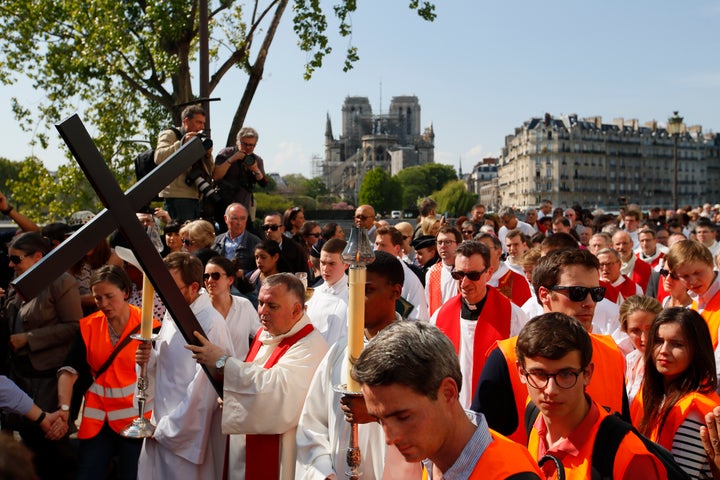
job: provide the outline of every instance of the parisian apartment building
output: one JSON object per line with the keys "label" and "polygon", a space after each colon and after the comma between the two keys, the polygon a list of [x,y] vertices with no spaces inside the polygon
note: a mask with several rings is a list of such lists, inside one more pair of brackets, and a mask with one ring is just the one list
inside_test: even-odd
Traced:
{"label": "parisian apartment building", "polygon": [[674,136],[654,120],[641,124],[635,119],[618,118],[605,124],[599,116],[583,118],[573,114],[556,117],[547,113],[543,118],[531,118],[506,137],[496,165],[497,176],[493,177],[493,159],[487,159],[475,166],[469,177],[489,174],[489,180],[481,182],[469,182],[469,189],[479,194],[481,200],[490,205],[497,204],[525,208],[538,205],[543,199],[550,199],[556,207],[580,204],[586,207],[613,209],[626,202],[638,204],[642,207],[661,206],[669,207],[673,204],[675,161],[677,151],[677,185],[679,205],[720,202],[720,134],[702,132],[702,126],[682,126],[680,135]]}

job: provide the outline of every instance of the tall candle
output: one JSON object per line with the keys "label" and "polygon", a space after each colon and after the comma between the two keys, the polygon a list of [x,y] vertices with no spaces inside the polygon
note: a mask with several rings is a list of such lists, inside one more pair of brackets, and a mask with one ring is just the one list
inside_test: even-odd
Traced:
{"label": "tall candle", "polygon": [[153,316],[154,300],[154,288],[146,274],[143,277],[142,300],[141,334],[141,337],[145,339],[151,339],[152,337]]}
{"label": "tall candle", "polygon": [[348,317],[348,373],[347,390],[353,392],[361,392],[360,384],[351,377],[350,372],[355,361],[362,352],[364,344],[364,321],[365,297],[366,269],[364,265],[358,266],[351,266],[349,273],[349,294]]}

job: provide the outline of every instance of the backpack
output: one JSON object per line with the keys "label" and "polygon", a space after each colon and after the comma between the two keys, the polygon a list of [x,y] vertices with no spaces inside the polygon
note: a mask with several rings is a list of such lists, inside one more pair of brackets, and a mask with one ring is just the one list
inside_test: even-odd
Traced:
{"label": "backpack", "polygon": [[[690,476],[678,465],[670,451],[650,440],[637,431],[632,425],[622,419],[619,414],[615,413],[604,418],[600,424],[593,447],[591,462],[592,467],[591,480],[612,480],[615,457],[621,442],[631,432],[638,437],[649,452],[659,459],[666,471],[668,480],[691,480]],[[533,403],[529,401],[525,413],[525,425],[528,436],[541,410]],[[540,460],[555,460],[553,456],[548,455]],[[564,478],[564,470],[561,475],[558,468],[559,478]]]}
{"label": "backpack", "polygon": [[[134,163],[136,179],[138,181],[152,171],[156,166],[154,161],[155,149],[154,148],[143,151],[134,158]],[[182,137],[182,133],[175,127],[168,128],[174,132],[179,141]]]}

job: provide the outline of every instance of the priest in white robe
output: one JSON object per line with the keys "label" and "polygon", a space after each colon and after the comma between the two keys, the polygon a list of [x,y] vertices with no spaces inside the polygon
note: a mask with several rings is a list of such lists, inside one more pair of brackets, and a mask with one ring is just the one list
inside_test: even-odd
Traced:
{"label": "priest in white robe", "polygon": [[[222,477],[222,462],[226,436],[221,431],[221,412],[218,401],[218,395],[206,374],[184,347],[185,340],[167,311],[154,348],[150,349],[149,344],[141,344],[138,351],[138,361],[147,360],[148,393],[152,397],[148,407],[153,409],[151,422],[157,426],[153,437],[145,439],[139,459],[138,479],[181,478],[185,480],[218,478]],[[165,263],[198,321],[212,342],[229,352],[234,351],[228,327],[222,316],[213,308],[208,295],[199,291],[203,281],[203,266],[199,259],[184,252],[172,253],[165,259]]]}
{"label": "priest in white robe", "polygon": [[186,345],[194,354],[198,361],[214,369],[223,382],[224,401],[222,423],[223,433],[231,434],[228,473],[230,479],[253,479],[257,478],[291,480],[295,475],[296,442],[295,434],[304,399],[315,370],[328,350],[328,345],[304,313],[305,290],[301,282],[291,274],[283,273],[269,276],[263,283],[258,296],[259,314],[262,327],[251,348],[246,361],[232,357],[229,351],[199,336],[202,346]]}

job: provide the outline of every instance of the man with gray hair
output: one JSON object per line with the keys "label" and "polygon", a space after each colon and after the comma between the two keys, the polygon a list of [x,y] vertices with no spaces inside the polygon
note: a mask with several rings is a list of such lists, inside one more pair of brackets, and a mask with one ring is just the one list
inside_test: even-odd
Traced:
{"label": "man with gray hair", "polygon": [[503,225],[500,228],[497,235],[504,253],[506,252],[505,245],[505,238],[510,230],[518,229],[521,232],[530,238],[535,233],[535,229],[527,223],[517,219],[516,215],[513,209],[509,207],[502,207],[498,213],[498,215]]}
{"label": "man with gray hair", "polygon": [[445,335],[433,326],[412,322],[398,322],[388,326],[369,343],[359,357],[350,374],[361,384],[368,413],[378,419],[384,431],[387,443],[396,446],[407,462],[418,462],[429,458],[444,478],[489,479],[540,479],[540,471],[524,447],[490,430],[483,415],[477,413],[475,425],[468,417],[459,400],[459,393],[463,382],[460,366],[453,345]]}
{"label": "man with gray hair", "polygon": [[[246,207],[250,215],[250,222],[255,219],[256,207],[253,195],[253,189],[256,184],[264,188],[268,182],[265,175],[263,159],[254,153],[259,137],[255,129],[248,127],[241,128],[236,137],[236,146],[227,147],[219,151],[216,157],[212,177],[218,186],[224,203],[216,207],[216,215],[222,219],[222,214],[227,205],[233,202],[238,202]],[[222,228],[223,222],[217,221]]]}

